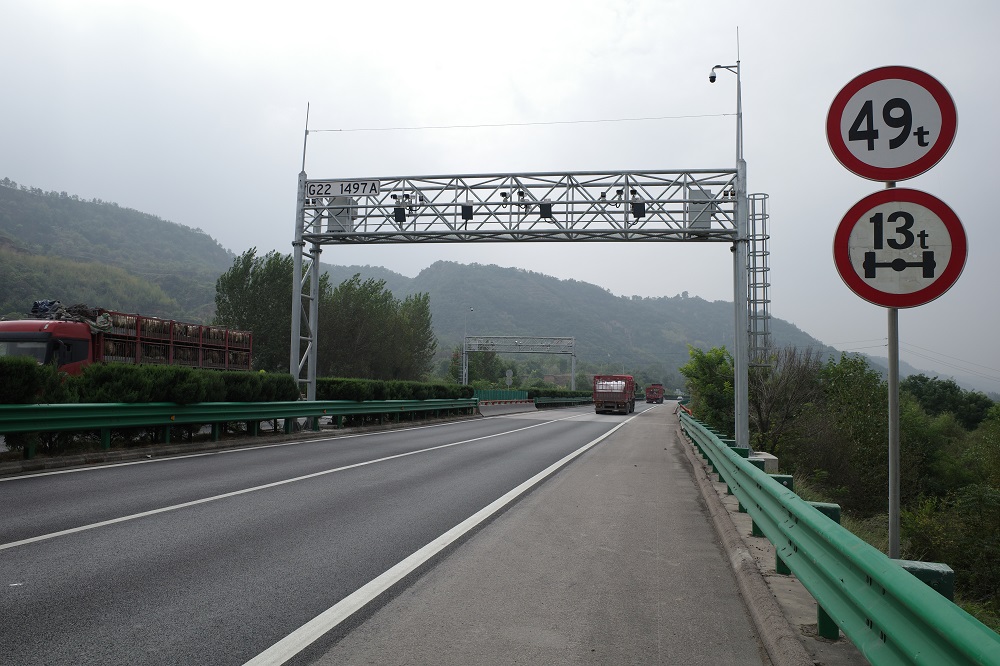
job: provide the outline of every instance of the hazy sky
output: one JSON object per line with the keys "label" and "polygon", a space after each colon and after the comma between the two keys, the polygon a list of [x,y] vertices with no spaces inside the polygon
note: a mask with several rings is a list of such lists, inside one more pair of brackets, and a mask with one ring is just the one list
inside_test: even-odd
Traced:
{"label": "hazy sky", "polygon": [[[832,259],[833,232],[849,208],[884,185],[851,174],[836,161],[826,142],[825,118],[835,95],[854,77],[877,66],[904,65],[926,71],[946,86],[958,109],[958,132],[953,146],[937,167],[899,186],[924,190],[947,203],[962,221],[970,243],[965,271],[952,289],[930,304],[899,311],[902,359],[931,372],[981,375],[988,390],[1000,391],[998,288],[1000,282],[995,167],[1000,141],[997,119],[1000,5],[993,0],[809,2],[514,0],[498,3],[463,1],[283,2],[0,0],[0,56],[4,64],[0,110],[0,174],[21,184],[111,201],[207,232],[230,250],[292,251],[297,175],[301,168],[307,103],[311,107],[305,167],[310,179],[450,174],[731,168],[735,161],[735,77],[723,71],[713,86],[707,80],[712,65],[741,62],[749,191],[769,194],[772,314],[839,348],[886,355],[886,311],[858,298],[839,278]],[[600,284],[621,295],[670,296],[686,291],[709,300],[733,300],[730,248],[724,244],[524,244],[325,247],[326,263],[382,265],[411,277],[438,259],[499,264]],[[622,262],[619,277],[596,276],[591,266],[609,259]],[[457,125],[477,128],[410,129]]]}

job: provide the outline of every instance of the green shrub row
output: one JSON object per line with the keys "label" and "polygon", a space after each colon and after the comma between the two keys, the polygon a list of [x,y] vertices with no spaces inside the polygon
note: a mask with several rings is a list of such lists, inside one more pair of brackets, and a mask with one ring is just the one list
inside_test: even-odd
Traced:
{"label": "green shrub row", "polygon": [[317,382],[317,400],[349,400],[358,401],[381,400],[472,399],[474,391],[471,387],[453,384],[404,381],[337,378],[319,378]]}
{"label": "green shrub row", "polygon": [[40,366],[31,359],[20,357],[0,357],[0,404],[127,403],[171,402],[178,404],[191,404],[205,402],[256,402],[289,401],[299,399],[299,390],[293,377],[287,374],[205,370],[180,366],[112,364],[96,364],[86,367],[81,375],[61,377],[52,366]]}

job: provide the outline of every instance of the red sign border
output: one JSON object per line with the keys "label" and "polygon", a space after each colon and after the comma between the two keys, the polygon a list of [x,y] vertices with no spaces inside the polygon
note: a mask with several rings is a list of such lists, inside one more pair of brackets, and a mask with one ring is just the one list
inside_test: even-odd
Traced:
{"label": "red sign border", "polygon": [[[950,149],[957,131],[957,111],[953,100],[945,87],[936,79],[923,71],[903,66],[885,66],[868,71],[856,77],[843,88],[834,99],[829,110],[826,124],[828,144],[837,160],[850,171],[866,179],[885,182],[894,182],[915,177],[927,171],[940,161]],[[906,80],[922,87],[929,92],[938,104],[942,119],[941,136],[924,156],[909,164],[890,168],[873,166],[859,159],[848,149],[841,134],[841,118],[848,102],[863,88],[876,82],[891,79]]]}
{"label": "red sign border", "polygon": [[[876,305],[892,308],[908,308],[925,304],[939,297],[953,286],[962,272],[967,259],[968,244],[964,228],[958,217],[950,207],[939,199],[923,191],[904,188],[888,188],[865,197],[855,204],[842,219],[835,234],[833,246],[834,261],[838,272],[845,283],[859,297]],[[894,202],[907,202],[920,205],[930,210],[940,218],[949,232],[952,244],[951,259],[939,278],[923,289],[907,294],[891,294],[873,288],[856,273],[850,261],[849,244],[850,235],[857,224],[867,213],[877,206]]]}

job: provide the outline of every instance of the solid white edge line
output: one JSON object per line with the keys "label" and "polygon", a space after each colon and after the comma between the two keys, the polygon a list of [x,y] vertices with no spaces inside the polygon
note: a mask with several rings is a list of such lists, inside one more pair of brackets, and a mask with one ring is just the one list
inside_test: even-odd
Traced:
{"label": "solid white edge line", "polygon": [[638,414],[620,423],[607,432],[556,462],[524,482],[410,555],[296,630],[247,662],[243,666],[279,666],[295,656],[322,636],[333,629],[462,536],[517,498],[576,458],[595,446],[638,416]]}
{"label": "solid white edge line", "polygon": [[18,541],[0,544],[1,551],[55,538],[164,513],[271,488],[365,466],[460,445],[493,438],[575,418],[579,415],[546,421],[524,427],[493,434],[392,455],[283,480],[169,506],[89,524],[24,539]]}

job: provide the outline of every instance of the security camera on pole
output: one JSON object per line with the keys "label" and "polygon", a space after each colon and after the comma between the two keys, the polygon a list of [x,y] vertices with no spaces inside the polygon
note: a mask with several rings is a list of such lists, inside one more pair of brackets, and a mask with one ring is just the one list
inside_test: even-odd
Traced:
{"label": "security camera on pole", "polygon": [[833,247],[835,265],[843,281],[861,298],[888,309],[889,397],[889,558],[900,557],[899,464],[899,389],[898,308],[920,306],[940,296],[952,286],[961,273],[967,257],[967,241],[960,219],[947,205],[931,195],[914,189],[896,189],[896,182],[920,175],[935,165],[949,150],[957,129],[957,115],[954,102],[942,84],[924,72],[907,67],[892,66],[873,69],[853,79],[836,95],[827,117],[827,136],[832,152],[844,167],[863,178],[885,182],[886,189],[861,199],[847,212],[836,230]]}

